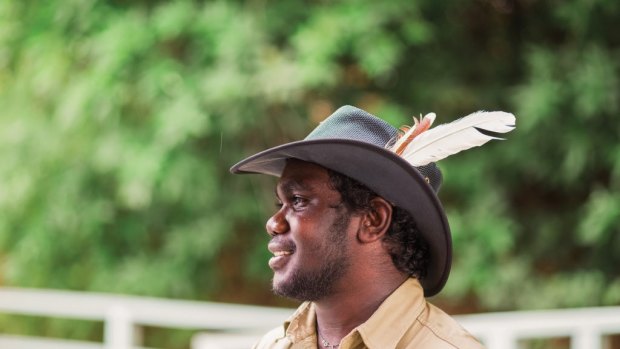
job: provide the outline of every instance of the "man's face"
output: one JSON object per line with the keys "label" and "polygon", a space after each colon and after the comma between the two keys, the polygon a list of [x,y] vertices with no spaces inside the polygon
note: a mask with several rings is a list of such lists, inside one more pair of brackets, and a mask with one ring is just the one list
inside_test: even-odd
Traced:
{"label": "man's face", "polygon": [[276,294],[301,300],[318,300],[332,293],[334,286],[348,272],[350,259],[348,246],[351,218],[341,201],[341,195],[331,187],[328,173],[323,167],[302,161],[291,160],[287,164],[277,185],[276,192],[279,209],[268,221],[266,225],[267,231],[272,237],[268,247],[274,255],[269,262],[269,266],[274,270],[273,289]]}

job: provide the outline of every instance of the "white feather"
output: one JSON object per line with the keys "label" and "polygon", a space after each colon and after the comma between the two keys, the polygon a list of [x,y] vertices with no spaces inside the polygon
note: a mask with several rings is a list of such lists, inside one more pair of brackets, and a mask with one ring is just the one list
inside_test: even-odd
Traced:
{"label": "white feather", "polygon": [[[406,149],[406,145],[402,145],[405,143],[408,144],[413,139],[429,129],[436,117],[436,113],[428,113],[418,121],[415,117],[413,117],[414,125],[409,128],[402,136],[395,140],[393,144],[389,143],[385,147],[400,155]],[[422,130],[418,130],[421,126]]]}
{"label": "white feather", "polygon": [[476,129],[484,130],[496,133],[505,133],[515,129],[515,118],[513,114],[499,111],[494,112],[478,112],[474,113],[448,124],[440,125],[421,134],[412,140],[410,144],[406,147],[401,156],[414,166],[422,166],[442,159],[446,157],[476,146],[480,146],[493,139],[503,139],[484,134]]}

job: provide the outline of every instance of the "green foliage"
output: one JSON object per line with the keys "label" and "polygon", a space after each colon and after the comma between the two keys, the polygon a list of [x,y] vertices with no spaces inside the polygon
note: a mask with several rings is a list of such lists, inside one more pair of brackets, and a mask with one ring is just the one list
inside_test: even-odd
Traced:
{"label": "green foliage", "polygon": [[446,180],[440,196],[446,207],[454,236],[455,266],[447,288],[438,301],[470,310],[487,310],[620,304],[620,279],[616,266],[620,264],[620,123],[619,34],[612,29],[620,14],[620,4],[610,0],[557,2],[359,1],[292,3],[169,1],[152,3],[141,1],[107,2],[94,0],[36,3],[13,0],[0,2],[0,283],[7,285],[119,292],[168,297],[270,303],[279,302],[268,295],[264,221],[271,210],[273,179],[228,175],[228,167],[246,155],[283,142],[299,139],[339,105],[352,104],[368,109],[397,126],[410,122],[409,116],[434,111],[442,123],[480,109],[512,111],[517,115],[517,130],[500,141],[441,162]]}

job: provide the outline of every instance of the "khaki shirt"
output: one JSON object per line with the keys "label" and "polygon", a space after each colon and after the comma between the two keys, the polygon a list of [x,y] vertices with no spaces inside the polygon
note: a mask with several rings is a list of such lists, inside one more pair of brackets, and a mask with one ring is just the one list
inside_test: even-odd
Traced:
{"label": "khaki shirt", "polygon": [[[342,339],[339,349],[414,349],[441,349],[446,348],[479,349],[483,347],[479,342],[448,315],[425,300],[422,287],[416,279],[410,278],[405,282],[388,297],[368,320],[357,327]],[[304,302],[284,325],[269,332],[253,347],[256,349],[317,349],[316,316],[313,303]]]}

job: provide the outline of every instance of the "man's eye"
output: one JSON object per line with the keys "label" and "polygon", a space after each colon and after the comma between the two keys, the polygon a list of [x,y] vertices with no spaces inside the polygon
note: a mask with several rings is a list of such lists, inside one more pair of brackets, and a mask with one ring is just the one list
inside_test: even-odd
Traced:
{"label": "man's eye", "polygon": [[299,196],[294,196],[291,201],[293,205],[293,206],[297,207],[304,206],[307,202],[308,201],[304,198]]}

